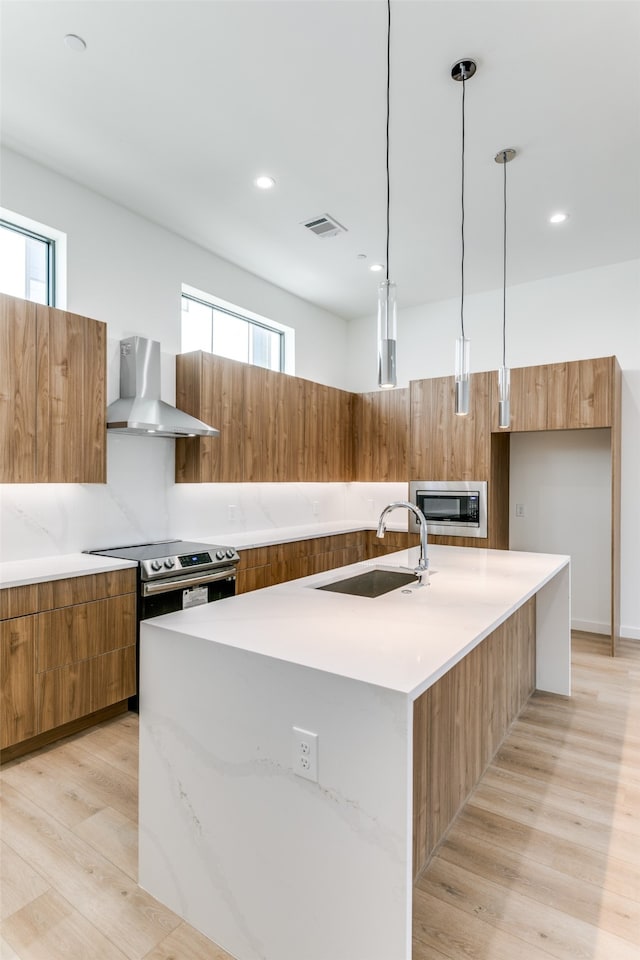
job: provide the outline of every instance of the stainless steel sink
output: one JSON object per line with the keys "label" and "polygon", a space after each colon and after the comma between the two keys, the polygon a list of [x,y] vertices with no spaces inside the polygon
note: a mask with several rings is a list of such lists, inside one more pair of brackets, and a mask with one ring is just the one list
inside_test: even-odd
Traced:
{"label": "stainless steel sink", "polygon": [[377,568],[372,568],[363,573],[318,586],[317,589],[370,598],[375,598],[411,583],[418,583],[417,578],[413,572],[405,570]]}

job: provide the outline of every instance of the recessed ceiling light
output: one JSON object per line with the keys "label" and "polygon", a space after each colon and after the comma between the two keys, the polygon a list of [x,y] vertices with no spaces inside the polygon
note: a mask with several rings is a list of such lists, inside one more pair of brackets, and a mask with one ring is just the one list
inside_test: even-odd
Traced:
{"label": "recessed ceiling light", "polygon": [[384,265],[379,263],[375,263],[377,264],[372,264],[369,269],[373,272],[379,272],[383,270],[384,270]]}
{"label": "recessed ceiling light", "polygon": [[85,52],[87,45],[83,38],[77,35],[69,34],[64,37],[64,44],[70,49],[76,52]]}
{"label": "recessed ceiling light", "polygon": [[564,222],[568,219],[568,214],[561,212],[557,212],[549,217],[549,223],[556,224]]}
{"label": "recessed ceiling light", "polygon": [[363,253],[360,253],[356,255],[356,258],[360,260],[364,260],[367,259],[367,255]]}
{"label": "recessed ceiling light", "polygon": [[275,179],[269,176],[264,175],[258,177],[254,180],[254,184],[259,188],[265,190],[272,189],[275,185]]}

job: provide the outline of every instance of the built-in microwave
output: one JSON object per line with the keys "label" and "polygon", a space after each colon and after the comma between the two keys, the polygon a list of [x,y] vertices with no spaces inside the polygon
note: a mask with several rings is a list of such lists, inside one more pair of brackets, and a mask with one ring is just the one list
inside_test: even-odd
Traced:
{"label": "built-in microwave", "polygon": [[[487,489],[488,485],[486,481],[426,481],[410,481],[410,499],[424,514],[428,523],[428,533],[438,535],[487,538]],[[411,529],[418,531],[417,519],[410,513]]]}

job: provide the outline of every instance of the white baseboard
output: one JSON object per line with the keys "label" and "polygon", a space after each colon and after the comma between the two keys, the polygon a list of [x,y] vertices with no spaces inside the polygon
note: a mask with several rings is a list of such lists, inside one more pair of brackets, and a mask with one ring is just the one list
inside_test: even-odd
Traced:
{"label": "white baseboard", "polygon": [[598,634],[608,635],[610,632],[610,624],[596,621],[591,621],[572,619],[571,624],[571,629]]}
{"label": "white baseboard", "polygon": [[[589,621],[572,619],[571,624],[571,629],[598,634],[609,635],[610,631],[609,624],[596,621]],[[620,637],[627,639],[640,640],[640,628],[622,625],[620,626]]]}

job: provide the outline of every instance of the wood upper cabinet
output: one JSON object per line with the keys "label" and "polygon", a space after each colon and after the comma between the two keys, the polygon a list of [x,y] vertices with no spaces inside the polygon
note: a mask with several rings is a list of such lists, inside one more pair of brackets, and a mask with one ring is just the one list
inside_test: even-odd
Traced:
{"label": "wood upper cabinet", "polygon": [[[615,357],[599,358],[511,369],[511,432],[612,427],[615,407],[614,393],[616,381],[617,362]],[[497,373],[492,373],[492,431],[498,431],[497,412]]]}
{"label": "wood upper cabinet", "polygon": [[409,430],[409,388],[402,388],[354,395],[353,400],[353,435],[354,479],[358,481],[406,481],[408,476]]}
{"label": "wood upper cabinet", "polygon": [[299,378],[199,352],[176,356],[177,406],[219,429],[220,437],[176,440],[176,482],[276,482],[352,480],[351,402],[353,394]]}
{"label": "wood upper cabinet", "polygon": [[244,418],[242,434],[244,451],[244,461],[243,480],[251,482],[282,482],[303,480],[304,470],[304,381],[294,377],[246,364],[244,386]]}
{"label": "wood upper cabinet", "polygon": [[34,482],[36,478],[36,307],[34,303],[0,294],[0,482]]}
{"label": "wood upper cabinet", "polygon": [[53,482],[106,483],[106,327],[104,323],[38,304],[0,294],[0,477],[3,482]]}
{"label": "wood upper cabinet", "polygon": [[484,372],[472,374],[470,380],[470,414],[462,417],[455,414],[455,382],[453,376],[410,382],[410,451],[409,478],[435,480],[489,480],[491,453],[489,402],[490,374]]}
{"label": "wood upper cabinet", "polygon": [[304,438],[304,454],[302,479],[308,481],[350,481],[353,476],[352,411],[353,394],[311,381],[303,380]]}
{"label": "wood upper cabinet", "polygon": [[240,482],[243,478],[244,456],[243,430],[244,416],[245,364],[198,351],[176,356],[176,403],[179,408],[220,430],[220,436],[211,438],[176,439],[176,482]]}

